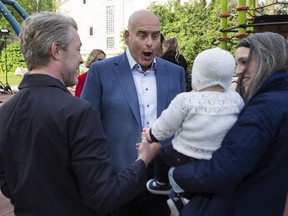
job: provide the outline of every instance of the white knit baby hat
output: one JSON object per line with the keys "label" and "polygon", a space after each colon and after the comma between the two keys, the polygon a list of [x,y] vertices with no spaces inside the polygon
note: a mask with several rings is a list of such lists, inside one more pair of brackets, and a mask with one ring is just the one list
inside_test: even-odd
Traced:
{"label": "white knit baby hat", "polygon": [[233,56],[229,52],[219,48],[213,48],[204,51],[198,54],[194,62],[192,69],[192,83],[197,89],[199,91],[207,87],[212,86],[219,84],[226,90],[228,89],[231,84],[234,72],[235,72],[235,60]]}

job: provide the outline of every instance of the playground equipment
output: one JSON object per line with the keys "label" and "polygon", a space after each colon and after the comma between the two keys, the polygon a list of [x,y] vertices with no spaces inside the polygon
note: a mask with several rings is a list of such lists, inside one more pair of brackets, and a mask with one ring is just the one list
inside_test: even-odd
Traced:
{"label": "playground equipment", "polygon": [[24,19],[25,19],[29,16],[28,14],[16,1],[12,0],[1,0],[0,3],[0,11],[1,13],[6,19],[12,27],[18,36],[21,30],[20,24],[18,22],[15,18],[10,12],[4,4],[12,6],[20,16]]}
{"label": "playground equipment", "polygon": [[[9,23],[14,30],[17,35],[19,35],[21,31],[21,27],[17,20],[15,18],[10,12],[4,4],[9,5],[24,19],[25,19],[29,16],[27,12],[16,2],[13,0],[0,0],[0,12],[5,18]],[[0,37],[4,37],[4,41],[1,41],[0,50],[0,51],[4,49],[5,59],[5,68],[6,78],[6,82],[5,86],[0,80],[0,93],[13,93],[11,88],[9,84],[8,85],[7,62],[7,54],[6,45],[7,35],[9,34],[9,30],[7,29],[0,29]],[[0,71],[1,72],[3,72],[2,68],[1,66]]]}
{"label": "playground equipment", "polygon": [[258,7],[255,7],[255,0],[239,0],[238,7],[236,8],[238,17],[238,26],[228,27],[227,19],[232,15],[228,11],[228,0],[221,0],[221,12],[220,16],[221,20],[221,37],[218,38],[219,41],[221,41],[220,46],[223,49],[227,49],[227,42],[232,38],[228,37],[228,33],[234,33],[234,37],[240,39],[246,37],[252,33],[268,31],[275,32],[280,34],[287,38],[288,38],[288,15],[267,15],[262,13],[261,9],[275,5],[288,5],[288,0],[276,0],[270,4]]}

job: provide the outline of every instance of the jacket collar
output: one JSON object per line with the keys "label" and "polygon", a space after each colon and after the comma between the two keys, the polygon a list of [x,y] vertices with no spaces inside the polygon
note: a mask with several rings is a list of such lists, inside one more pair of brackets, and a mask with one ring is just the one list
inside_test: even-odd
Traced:
{"label": "jacket collar", "polygon": [[23,78],[18,88],[19,88],[19,90],[26,88],[33,87],[55,87],[60,88],[65,91],[68,92],[70,92],[69,91],[63,83],[59,80],[51,76],[43,74],[26,74]]}
{"label": "jacket collar", "polygon": [[278,71],[274,73],[273,73],[265,80],[261,86],[257,91],[252,97],[250,100],[260,94],[263,93],[270,91],[277,90],[284,90],[284,89],[288,90],[288,72],[284,71]]}

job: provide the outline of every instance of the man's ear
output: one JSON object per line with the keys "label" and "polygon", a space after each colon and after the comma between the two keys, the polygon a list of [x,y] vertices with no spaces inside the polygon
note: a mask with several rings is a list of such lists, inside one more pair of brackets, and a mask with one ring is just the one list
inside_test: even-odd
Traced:
{"label": "man's ear", "polygon": [[57,59],[61,58],[60,57],[60,53],[59,50],[60,52],[60,47],[58,43],[53,43],[50,48],[50,50],[52,58]]}
{"label": "man's ear", "polygon": [[124,39],[127,46],[129,46],[129,31],[127,30],[125,30],[124,35]]}

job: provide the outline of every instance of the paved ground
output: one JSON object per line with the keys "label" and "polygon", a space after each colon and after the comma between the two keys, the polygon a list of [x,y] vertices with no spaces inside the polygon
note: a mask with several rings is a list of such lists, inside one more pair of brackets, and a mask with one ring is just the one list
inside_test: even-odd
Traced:
{"label": "paved ground", "polygon": [[[10,203],[9,200],[4,197],[0,191],[0,216],[14,216],[13,207]],[[13,94],[0,94],[0,107],[7,101],[12,97],[13,97]],[[287,198],[286,208],[283,216],[288,216],[288,200]]]}

